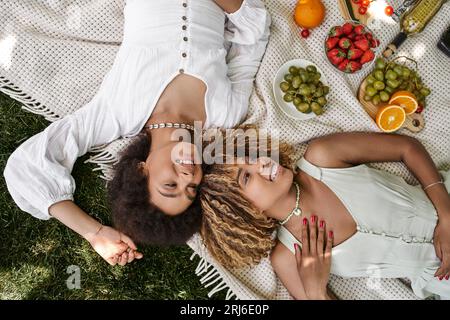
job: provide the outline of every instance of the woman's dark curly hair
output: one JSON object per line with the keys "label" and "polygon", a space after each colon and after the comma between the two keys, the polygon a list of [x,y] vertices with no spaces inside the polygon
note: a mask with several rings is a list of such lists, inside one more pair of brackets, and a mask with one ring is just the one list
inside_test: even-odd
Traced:
{"label": "woman's dark curly hair", "polygon": [[118,162],[114,167],[114,177],[108,184],[108,197],[112,212],[112,218],[115,228],[130,237],[137,243],[144,245],[155,245],[162,246],[183,244],[195,233],[199,230],[201,223],[201,206],[197,198],[185,212],[175,216],[168,216],[150,201],[150,194],[148,187],[148,178],[138,164],[146,160],[150,151],[151,141],[151,136],[141,132],[134,140],[121,154]]}

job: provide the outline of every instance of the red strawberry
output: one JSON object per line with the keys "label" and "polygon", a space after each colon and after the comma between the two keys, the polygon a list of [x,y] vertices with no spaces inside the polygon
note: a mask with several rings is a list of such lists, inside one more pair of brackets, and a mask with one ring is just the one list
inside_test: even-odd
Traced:
{"label": "red strawberry", "polygon": [[357,35],[357,34],[353,32],[347,36],[349,39],[353,41],[354,39],[355,41],[355,39]]}
{"label": "red strawberry", "polygon": [[349,48],[352,44],[351,40],[346,37],[342,37],[339,41],[339,47],[343,49],[345,49]]}
{"label": "red strawberry", "polygon": [[327,39],[326,44],[327,49],[329,50],[333,48],[338,44],[339,40],[339,38],[337,37],[331,37]]}
{"label": "red strawberry", "polygon": [[372,39],[373,37],[372,33],[368,32],[366,34],[365,32],[365,37],[368,39]]}
{"label": "red strawberry", "polygon": [[352,24],[348,22],[346,23],[342,26],[342,31],[345,35],[349,35],[353,30],[353,24]]}
{"label": "red strawberry", "polygon": [[375,56],[373,51],[372,50],[368,50],[361,56],[360,63],[363,64],[369,62],[373,60]]}
{"label": "red strawberry", "polygon": [[377,39],[371,39],[370,42],[370,47],[373,48],[378,47],[380,43],[381,42]]}
{"label": "red strawberry", "polygon": [[369,48],[369,41],[366,39],[360,39],[362,40],[355,41],[354,45],[358,48],[364,51],[367,51]]}
{"label": "red strawberry", "polygon": [[347,66],[349,64],[349,60],[348,59],[344,59],[338,66],[338,69],[342,71],[346,72]]}
{"label": "red strawberry", "polygon": [[361,35],[364,34],[364,26],[362,25],[357,25],[356,27],[355,25],[354,31],[357,35]]}
{"label": "red strawberry", "polygon": [[346,53],[342,50],[338,48],[334,48],[327,53],[327,55],[331,63],[336,66],[344,60],[346,56]]}
{"label": "red strawberry", "polygon": [[349,73],[353,73],[361,69],[362,66],[361,63],[360,63],[356,61],[348,61],[350,62],[346,65],[345,72]]}
{"label": "red strawberry", "polygon": [[358,49],[349,49],[348,53],[347,54],[347,58],[350,60],[355,60],[361,57],[364,53],[362,50]]}
{"label": "red strawberry", "polygon": [[354,40],[357,41],[361,40],[362,39],[366,39],[364,35],[359,34],[357,35],[356,36]]}
{"label": "red strawberry", "polygon": [[339,37],[343,35],[342,28],[339,26],[333,26],[329,33],[330,38],[331,37]]}

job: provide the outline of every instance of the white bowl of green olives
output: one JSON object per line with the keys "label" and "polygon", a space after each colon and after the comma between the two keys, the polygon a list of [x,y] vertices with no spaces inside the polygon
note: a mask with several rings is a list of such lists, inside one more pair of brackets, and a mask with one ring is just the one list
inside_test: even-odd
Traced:
{"label": "white bowl of green olives", "polygon": [[328,82],[320,69],[313,62],[303,59],[293,59],[282,65],[277,72],[274,79],[273,86],[274,97],[277,104],[282,111],[289,117],[299,120],[305,120],[310,119],[322,114],[328,102],[326,97],[329,92]]}

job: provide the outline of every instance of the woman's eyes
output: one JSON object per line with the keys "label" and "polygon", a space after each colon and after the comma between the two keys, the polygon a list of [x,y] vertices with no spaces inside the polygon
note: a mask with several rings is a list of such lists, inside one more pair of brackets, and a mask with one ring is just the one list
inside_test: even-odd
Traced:
{"label": "woman's eyes", "polygon": [[250,178],[250,174],[247,172],[244,173],[243,181],[244,185],[248,185],[247,184]]}

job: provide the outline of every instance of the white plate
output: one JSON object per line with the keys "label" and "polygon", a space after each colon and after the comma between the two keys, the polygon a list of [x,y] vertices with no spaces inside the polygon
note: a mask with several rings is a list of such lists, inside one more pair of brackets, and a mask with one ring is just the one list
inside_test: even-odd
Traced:
{"label": "white plate", "polygon": [[275,76],[273,83],[273,91],[275,100],[280,109],[288,116],[294,119],[301,120],[305,120],[313,118],[317,116],[314,112],[307,113],[303,113],[297,110],[292,102],[285,102],[283,99],[284,93],[280,87],[280,83],[284,81],[284,75],[289,73],[289,67],[293,66],[305,68],[309,65],[314,65],[321,74],[320,80],[325,86],[329,86],[323,72],[313,62],[303,59],[294,59],[289,61],[288,61],[280,67]]}

